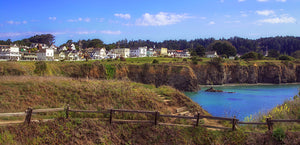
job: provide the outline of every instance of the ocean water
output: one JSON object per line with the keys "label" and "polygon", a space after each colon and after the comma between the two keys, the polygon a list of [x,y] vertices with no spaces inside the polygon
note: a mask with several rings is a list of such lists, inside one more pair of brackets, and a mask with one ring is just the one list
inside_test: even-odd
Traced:
{"label": "ocean water", "polygon": [[[214,116],[223,117],[231,117],[236,116],[240,120],[244,120],[248,116],[258,114],[259,112],[264,113],[281,104],[285,102],[284,101],[292,98],[299,93],[300,89],[300,84],[289,84],[285,85],[257,85],[251,86],[247,85],[243,86],[244,85],[238,86],[217,86],[213,88],[225,91],[220,93],[214,92],[206,92],[204,91],[210,87],[203,87],[200,91],[196,92],[186,92],[185,94],[190,97],[193,101],[198,103],[200,105],[211,114]],[[233,93],[225,93],[227,92],[235,92]]]}

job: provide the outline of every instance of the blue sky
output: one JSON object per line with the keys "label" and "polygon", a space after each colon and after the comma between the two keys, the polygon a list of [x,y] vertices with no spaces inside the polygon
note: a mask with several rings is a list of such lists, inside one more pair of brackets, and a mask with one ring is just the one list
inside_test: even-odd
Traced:
{"label": "blue sky", "polygon": [[289,35],[294,36],[300,36],[300,26],[298,21],[300,20],[300,0],[108,0],[9,0],[0,0],[0,40],[6,40],[9,38],[13,40],[18,40],[39,34],[50,33],[56,36],[56,45],[60,45],[70,39],[76,41],[80,39],[90,39],[97,38],[103,40],[106,44],[118,41],[126,38],[128,40],[136,40],[140,39],[145,40],[160,41],[172,39],[184,39],[189,40],[199,38],[227,38],[236,36],[253,39],[262,37],[283,36]]}

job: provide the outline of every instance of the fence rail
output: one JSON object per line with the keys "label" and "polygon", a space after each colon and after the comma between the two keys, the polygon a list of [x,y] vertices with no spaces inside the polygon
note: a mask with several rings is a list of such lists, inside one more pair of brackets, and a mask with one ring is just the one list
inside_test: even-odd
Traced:
{"label": "fence rail", "polygon": [[[147,123],[157,125],[181,126],[188,127],[200,126],[203,127],[221,129],[230,130],[235,131],[238,124],[259,125],[266,125],[268,126],[268,130],[273,130],[273,127],[274,123],[283,122],[300,122],[300,119],[294,120],[272,120],[271,118],[267,118],[265,122],[246,122],[240,121],[234,117],[232,118],[223,117],[205,116],[199,114],[192,116],[184,116],[174,115],[160,114],[160,112],[156,111],[133,110],[123,109],[109,109],[100,111],[96,110],[82,110],[70,109],[69,105],[68,105],[64,108],[60,108],[40,109],[36,109],[28,108],[25,112],[7,113],[0,113],[0,117],[26,116],[25,117],[24,124],[30,124],[32,114],[44,113],[49,112],[54,112],[65,111],[66,117],[67,118],[69,118],[69,112],[73,112],[75,113],[79,112],[84,113],[98,113],[109,114],[109,122],[110,124],[115,123]],[[125,113],[138,113],[149,114],[154,116],[154,120],[124,120],[114,119],[113,121],[113,116],[116,112]],[[199,121],[204,118],[227,121],[231,121],[232,126],[231,128],[227,127],[223,127],[204,125],[199,125]],[[176,118],[181,119],[188,119],[193,120],[194,124],[193,125],[181,124],[176,124],[160,122],[158,121],[160,117]]]}

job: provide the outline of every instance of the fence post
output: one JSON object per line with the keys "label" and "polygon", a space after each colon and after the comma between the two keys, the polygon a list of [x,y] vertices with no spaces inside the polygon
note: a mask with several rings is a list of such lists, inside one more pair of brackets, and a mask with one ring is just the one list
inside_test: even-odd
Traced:
{"label": "fence post", "polygon": [[197,115],[197,119],[196,126],[199,126],[200,114],[199,112]]}
{"label": "fence post", "polygon": [[66,111],[66,119],[70,118],[69,117],[69,108],[70,110],[69,104],[67,104]]}
{"label": "fence post", "polygon": [[112,119],[113,109],[110,109],[110,116],[109,121],[111,125],[112,123]]}
{"label": "fence post", "polygon": [[24,123],[24,124],[28,123],[26,124],[30,124],[32,113],[33,109],[32,111],[32,108],[29,108],[25,111],[26,115]]}
{"label": "fence post", "polygon": [[271,120],[271,118],[267,118],[266,121],[266,122],[268,126],[268,130],[271,131],[273,130],[273,124]]}
{"label": "fence post", "polygon": [[236,126],[237,122],[236,116],[234,116],[234,118],[232,120],[232,131],[235,131],[236,130]]}
{"label": "fence post", "polygon": [[158,124],[159,112],[157,110],[155,113],[155,120],[154,124],[157,125]]}

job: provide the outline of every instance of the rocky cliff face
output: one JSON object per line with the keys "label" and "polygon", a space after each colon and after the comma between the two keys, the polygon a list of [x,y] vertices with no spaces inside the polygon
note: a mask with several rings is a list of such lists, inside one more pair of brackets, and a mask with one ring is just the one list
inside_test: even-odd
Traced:
{"label": "rocky cliff face", "polygon": [[285,64],[278,65],[272,64],[267,64],[259,66],[255,65],[250,66],[230,65],[216,65],[218,66],[212,65],[200,65],[192,66],[193,70],[194,70],[197,77],[198,84],[207,85],[217,85],[233,83],[246,83],[250,84],[261,83],[271,83],[275,84],[284,83],[294,83],[300,81],[300,67],[292,64],[285,65]]}
{"label": "rocky cliff face", "polygon": [[109,79],[126,79],[147,84],[154,84],[155,86],[168,85],[182,91],[196,91],[199,89],[198,85],[217,85],[235,83],[246,83],[250,84],[261,83],[272,83],[276,84],[283,83],[291,83],[300,82],[300,64],[284,63],[268,63],[257,65],[249,65],[245,66],[239,65],[221,65],[217,64],[195,65],[153,64],[144,64],[140,65],[126,64],[108,64],[99,62],[78,63],[35,63],[24,65],[13,62],[1,62],[0,69],[0,75],[24,75],[61,76],[77,78]]}

